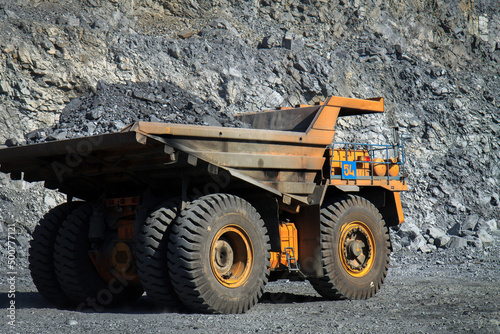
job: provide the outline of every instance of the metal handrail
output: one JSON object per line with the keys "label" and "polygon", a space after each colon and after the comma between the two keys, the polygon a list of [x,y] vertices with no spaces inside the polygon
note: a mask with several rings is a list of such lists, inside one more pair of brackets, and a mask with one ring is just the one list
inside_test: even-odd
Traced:
{"label": "metal handrail", "polygon": [[[332,152],[340,147],[345,153],[345,160],[338,160],[334,159],[334,153],[331,157],[331,167],[336,163],[348,162],[367,163],[370,167],[370,177],[356,175],[355,179],[369,179],[374,180],[387,179],[388,183],[391,180],[402,180],[404,185],[405,179],[405,170],[406,154],[405,143],[410,137],[406,134],[401,134],[400,140],[400,144],[378,144],[343,142],[334,142],[330,145]],[[387,165],[387,172],[385,176],[376,176],[374,172],[374,164],[380,164]],[[370,159],[367,161],[356,161],[356,151],[365,151]],[[399,175],[392,177],[389,173],[389,165],[393,164],[397,164],[400,168]],[[335,175],[331,169],[330,174],[330,178],[342,178],[342,175]],[[384,161],[372,161],[376,158],[382,158]],[[389,161],[389,158],[397,158],[395,162]],[[351,160],[349,157],[349,152],[353,152]]]}

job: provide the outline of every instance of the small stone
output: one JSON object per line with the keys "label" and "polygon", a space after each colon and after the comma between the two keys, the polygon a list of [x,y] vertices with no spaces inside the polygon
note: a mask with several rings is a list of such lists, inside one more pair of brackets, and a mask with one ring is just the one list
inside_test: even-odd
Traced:
{"label": "small stone", "polygon": [[120,130],[124,128],[126,125],[125,123],[120,120],[116,120],[114,121],[113,121],[109,124],[114,128]]}
{"label": "small stone", "polygon": [[66,20],[68,25],[74,27],[78,27],[80,24],[80,19],[78,18],[73,14],[72,14],[68,16]]}
{"label": "small stone", "polygon": [[65,91],[69,91],[73,89],[74,88],[72,84],[68,83],[60,83],[62,84],[58,85],[59,88]]}
{"label": "small stone", "polygon": [[496,193],[495,193],[491,196],[490,203],[493,206],[499,206],[500,204],[500,194]]}
{"label": "small stone", "polygon": [[42,138],[45,134],[43,130],[39,129],[32,131],[27,134],[26,133],[26,138],[30,140],[36,140]]}
{"label": "small stone", "polygon": [[10,138],[5,141],[5,145],[8,147],[18,146],[19,144],[18,140],[15,138]]}
{"label": "small stone", "polygon": [[461,232],[461,236],[474,236],[475,234],[475,232],[473,231],[468,230],[464,230]]}
{"label": "small stone", "polygon": [[16,13],[10,10],[6,9],[4,9],[6,15],[10,18],[17,19],[18,17]]}
{"label": "small stone", "polygon": [[29,96],[31,95],[31,91],[26,87],[22,87],[20,90],[20,93],[24,95]]}
{"label": "small stone", "polygon": [[465,238],[467,242],[468,247],[469,246],[471,246],[476,248],[481,249],[483,248],[483,244],[481,239],[477,237],[473,236],[468,236]]}
{"label": "small stone", "polygon": [[104,112],[104,108],[101,106],[98,107],[93,109],[88,112],[87,111],[86,118],[89,120],[96,120],[100,118]]}
{"label": "small stone", "polygon": [[467,242],[466,239],[456,236],[451,236],[450,241],[447,246],[446,248],[455,249],[464,248],[467,246]]}
{"label": "small stone", "polygon": [[76,110],[80,107],[82,103],[81,99],[77,98],[73,99],[65,106],[66,107],[62,110],[62,114],[66,116],[71,114],[72,112]]}
{"label": "small stone", "polygon": [[[423,245],[421,245],[418,249],[423,253],[428,253],[432,252],[432,247],[430,247],[434,245],[425,244]],[[435,246],[434,247],[435,249]]]}
{"label": "small stone", "polygon": [[413,240],[417,238],[417,236],[420,236],[420,231],[418,227],[415,224],[411,223],[403,223],[400,227],[398,234],[401,238],[406,237],[407,237],[411,240]]}
{"label": "small stone", "polygon": [[292,50],[293,34],[291,32],[287,32],[284,37],[283,40],[283,44],[282,42],[283,47],[289,50]]}
{"label": "small stone", "polygon": [[210,115],[204,115],[202,118],[203,122],[210,126],[218,126],[218,127],[222,126],[218,120],[214,117]]}
{"label": "small stone", "polygon": [[173,113],[171,114],[170,114],[164,117],[164,120],[168,122],[171,121],[172,121],[178,116],[174,113]]}
{"label": "small stone", "polygon": [[422,126],[422,122],[421,122],[417,119],[413,119],[409,121],[409,125],[412,127],[418,127]]}
{"label": "small stone", "polygon": [[63,130],[58,130],[60,131],[56,131],[52,136],[54,139],[55,140],[62,140],[67,138],[67,131]]}
{"label": "small stone", "polygon": [[446,74],[446,70],[444,69],[435,69],[431,71],[431,75],[435,76],[433,77],[438,77],[442,76]]}
{"label": "small stone", "polygon": [[32,61],[30,56],[25,48],[21,47],[18,51],[18,56],[21,63],[26,64],[32,64]]}
{"label": "small stone", "polygon": [[109,26],[108,21],[107,21],[103,19],[98,19],[92,24],[92,28],[98,29],[102,29],[105,30],[109,29]]}
{"label": "small stone", "polygon": [[7,81],[5,80],[0,80],[0,93],[9,94],[11,92],[11,88]]}
{"label": "small stone", "polygon": [[186,39],[194,35],[195,33],[195,31],[187,29],[183,29],[185,30],[181,30],[178,34],[178,36],[184,39]]}
{"label": "small stone", "polygon": [[151,115],[149,121],[152,122],[161,122],[161,119],[160,119],[154,115]]}
{"label": "small stone", "polygon": [[394,44],[394,51],[398,59],[401,59],[401,57],[403,54],[403,50],[401,45],[400,44],[396,44],[395,46]]}
{"label": "small stone", "polygon": [[461,227],[460,223],[457,223],[451,227],[447,232],[449,235],[454,236],[459,236],[461,231]]}
{"label": "small stone", "polygon": [[196,106],[193,108],[196,113],[200,115],[204,114],[205,113],[205,109],[201,108],[203,107]]}
{"label": "small stone", "polygon": [[119,55],[115,57],[115,61],[118,63],[118,67],[123,70],[129,70],[130,68],[130,59],[122,55]]}
{"label": "small stone", "polygon": [[477,214],[473,214],[469,216],[463,224],[463,229],[472,231],[477,229],[477,225],[479,220],[479,216]]}
{"label": "small stone", "polygon": [[294,63],[294,67],[298,70],[304,72],[308,72],[308,68],[307,67],[301,59],[299,59]]}
{"label": "small stone", "polygon": [[382,59],[378,56],[369,56],[368,58],[367,56],[365,60],[364,58],[362,62],[373,63],[381,63],[382,61]]}
{"label": "small stone", "polygon": [[176,59],[179,59],[181,54],[181,51],[179,47],[176,43],[173,43],[169,45],[168,50],[168,54],[172,57]]}
{"label": "small stone", "polygon": [[53,43],[49,40],[48,39],[44,39],[41,43],[41,45],[45,50],[49,50],[53,48],[54,48],[54,47]]}
{"label": "small stone", "polygon": [[67,325],[72,326],[74,326],[78,324],[78,322],[76,321],[77,320],[71,319],[67,321]]}
{"label": "small stone", "polygon": [[27,249],[29,245],[29,240],[27,236],[25,235],[17,235],[15,238],[15,240],[20,249]]}
{"label": "small stone", "polygon": [[485,222],[481,223],[479,228],[480,230],[484,230],[488,232],[495,231],[498,229],[497,223],[496,219],[492,219]]}
{"label": "small stone", "polygon": [[417,250],[421,250],[422,248],[426,249],[429,247],[425,247],[428,245],[427,242],[423,236],[419,234],[412,242],[411,244],[411,248]]}
{"label": "small stone", "polygon": [[427,234],[434,239],[441,238],[446,234],[445,232],[437,228],[433,227],[432,227],[427,230]]}
{"label": "small stone", "polygon": [[262,41],[259,45],[259,48],[268,48],[277,47],[281,44],[278,38],[275,37],[277,36],[271,35],[267,36],[265,36]]}
{"label": "small stone", "polygon": [[44,198],[44,202],[48,207],[52,208],[56,206],[57,204],[56,199],[55,201],[54,197],[47,195],[46,194]]}
{"label": "small stone", "polygon": [[435,238],[434,243],[435,246],[441,248],[445,248],[448,243],[449,243],[451,239],[450,236],[446,235],[441,236],[443,237]]}
{"label": "small stone", "polygon": [[15,51],[15,47],[13,45],[9,45],[3,49],[3,52],[7,54],[11,53]]}
{"label": "small stone", "polygon": [[96,128],[96,126],[95,122],[91,122],[87,124],[86,124],[83,129],[83,130],[88,132],[89,134],[93,134]]}
{"label": "small stone", "polygon": [[488,247],[494,244],[495,242],[493,238],[490,234],[483,230],[480,230],[477,235],[478,235],[478,237],[481,241],[484,247]]}

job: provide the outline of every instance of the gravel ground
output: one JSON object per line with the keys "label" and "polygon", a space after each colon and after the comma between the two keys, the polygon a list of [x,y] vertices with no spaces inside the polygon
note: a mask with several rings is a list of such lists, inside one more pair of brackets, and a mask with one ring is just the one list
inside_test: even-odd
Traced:
{"label": "gravel ground", "polygon": [[[359,333],[430,333],[442,331],[453,333],[500,333],[500,287],[497,282],[500,277],[500,261],[498,257],[500,236],[496,235],[496,246],[481,250],[473,248],[456,250],[450,249],[427,254],[404,249],[393,253],[389,273],[382,290],[374,297],[368,300],[357,301],[345,300],[331,302],[323,300],[313,289],[308,282],[290,282],[282,280],[268,284],[264,295],[260,302],[246,314],[232,315],[210,315],[185,313],[165,313],[156,307],[144,296],[133,306],[100,312],[92,311],[80,312],[55,309],[39,295],[31,281],[27,267],[27,260],[23,257],[18,260],[15,298],[9,299],[6,269],[2,264],[0,305],[3,313],[0,333],[102,333],[126,333],[130,332],[151,333],[175,332],[190,333],[329,333],[333,332],[344,333],[355,331]],[[8,325],[8,307],[10,300],[16,300],[15,326]]]}

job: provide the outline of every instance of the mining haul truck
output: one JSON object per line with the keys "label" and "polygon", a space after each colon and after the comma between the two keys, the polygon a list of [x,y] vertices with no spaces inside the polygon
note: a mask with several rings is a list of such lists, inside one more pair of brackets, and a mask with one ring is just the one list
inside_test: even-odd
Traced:
{"label": "mining haul truck", "polygon": [[380,145],[361,143],[334,142],[335,125],[339,117],[383,112],[383,98],[359,99],[329,97],[322,103],[237,115],[240,120],[250,124],[252,128],[237,128],[145,122],[137,122],[116,133],[0,149],[0,170],[16,180],[44,181],[44,187],[67,194],[67,200],[46,213],[34,230],[29,252],[29,267],[33,281],[41,295],[57,307],[92,308],[115,307],[136,301],[145,291],[149,299],[166,308],[208,313],[240,313],[249,310],[260,298],[268,281],[284,278],[309,281],[317,292],[326,299],[367,299],[380,289],[387,274],[391,245],[388,228],[404,221],[400,193],[406,189],[404,136],[393,143]]}

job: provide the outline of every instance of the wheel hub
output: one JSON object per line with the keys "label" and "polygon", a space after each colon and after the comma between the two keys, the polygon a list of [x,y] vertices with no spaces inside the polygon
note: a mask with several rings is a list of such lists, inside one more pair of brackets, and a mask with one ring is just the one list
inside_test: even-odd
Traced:
{"label": "wheel hub", "polygon": [[213,240],[210,253],[210,263],[212,271],[219,282],[223,285],[230,288],[235,288],[244,285],[247,281],[250,274],[253,263],[253,249],[250,239],[245,231],[240,227],[236,225],[228,225],[218,231]]}
{"label": "wheel hub", "polygon": [[352,241],[350,241],[349,240],[347,249],[348,249],[350,255],[354,257],[358,257],[362,252],[362,247],[365,245],[361,242],[356,240]]}
{"label": "wheel hub", "polygon": [[366,275],[369,271],[373,262],[374,254],[374,238],[369,228],[364,224],[360,222],[352,222],[343,226],[340,243],[340,252],[342,264],[346,271],[353,276],[358,277]]}
{"label": "wheel hub", "polygon": [[234,253],[231,246],[227,241],[223,239],[219,239],[215,245],[215,260],[216,270],[224,277],[230,274],[230,270],[233,264],[234,258]]}

